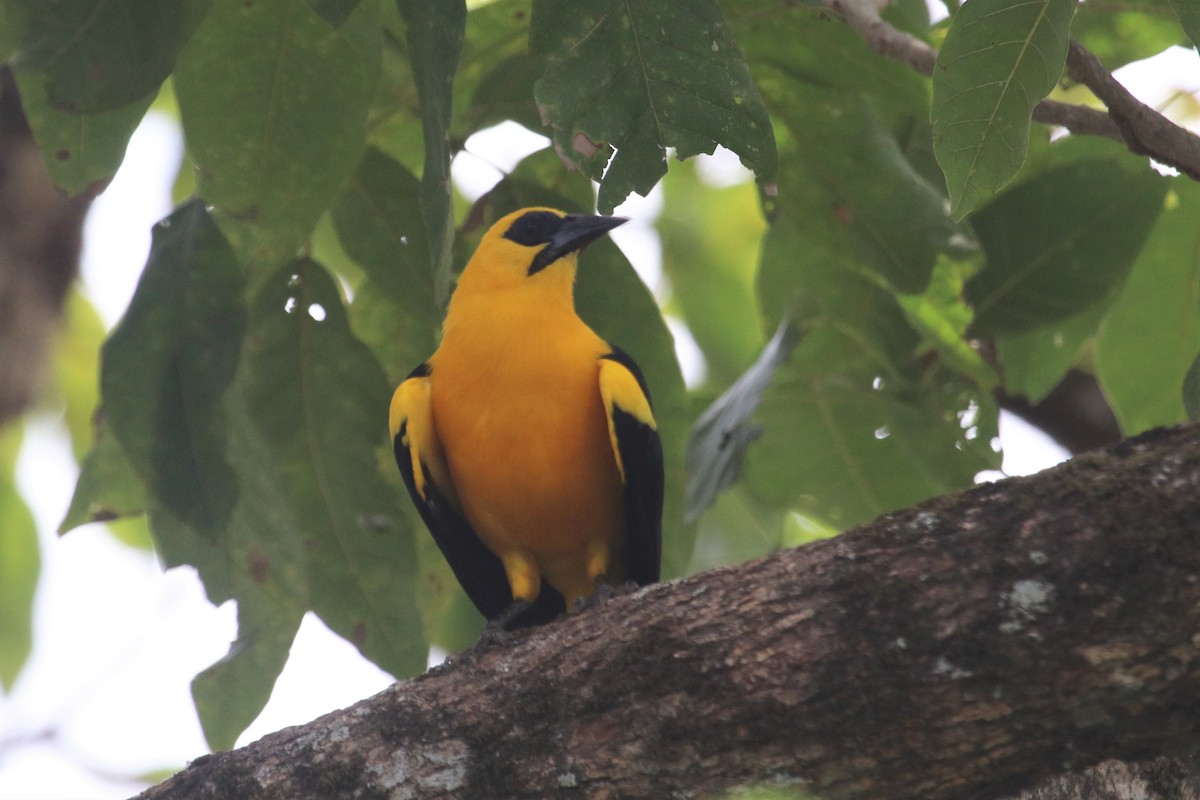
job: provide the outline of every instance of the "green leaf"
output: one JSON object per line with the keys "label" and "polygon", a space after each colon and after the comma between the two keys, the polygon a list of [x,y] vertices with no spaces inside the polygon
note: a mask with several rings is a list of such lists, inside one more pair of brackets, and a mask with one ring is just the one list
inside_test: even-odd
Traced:
{"label": "green leaf", "polygon": [[330,25],[336,28],[341,27],[357,8],[361,0],[308,0],[314,11]]}
{"label": "green leaf", "polygon": [[26,504],[17,491],[14,482],[15,463],[23,437],[20,425],[12,425],[0,434],[0,689],[10,692],[32,649],[32,621],[34,596],[40,572],[40,552],[35,522]]}
{"label": "green leaf", "polygon": [[663,211],[657,223],[663,254],[663,270],[670,282],[671,310],[679,311],[704,355],[709,382],[726,387],[752,363],[763,346],[764,338],[755,296],[758,250],[765,228],[753,185],[748,182],[719,189],[706,186],[691,162],[674,166],[663,181],[664,195]]}
{"label": "green leaf", "polygon": [[995,370],[987,363],[972,344],[967,334],[973,319],[973,311],[962,298],[966,275],[974,270],[959,262],[946,259],[936,267],[928,289],[922,295],[899,295],[897,299],[909,322],[931,349],[935,350],[945,363],[987,390],[994,388],[998,380]]}
{"label": "green leaf", "polygon": [[868,96],[879,111],[889,116],[904,114],[928,116],[929,90],[925,79],[903,64],[879,55],[850,26],[830,21],[828,11],[815,2],[806,8],[803,4],[779,3],[767,5],[758,0],[735,0],[723,4],[738,41],[744,50],[759,88],[768,99],[769,92],[764,83],[785,75],[786,81]]}
{"label": "green leaf", "polygon": [[286,604],[275,602],[267,592],[257,592],[238,603],[238,636],[224,657],[197,675],[192,682],[192,696],[208,746],[214,751],[231,750],[237,738],[256,718],[268,701],[277,677],[285,664],[302,616]]}
{"label": "green leaf", "polygon": [[[763,427],[763,437],[747,449],[743,482],[757,497],[778,507],[800,508],[841,528],[951,489],[969,487],[976,472],[995,465],[997,458],[989,445],[994,434],[997,413],[987,394],[959,375],[916,357],[917,338],[892,294],[848,268],[845,252],[821,240],[822,229],[800,224],[789,216],[777,218],[765,238],[759,289],[764,305],[782,295],[806,336],[766,392],[754,421]],[[976,420],[969,426],[961,421],[973,407]]]}
{"label": "green leaf", "polygon": [[1182,400],[1189,420],[1194,422],[1200,419],[1200,355],[1198,355],[1192,363],[1185,376],[1183,385]]}
{"label": "green leaf", "polygon": [[1032,404],[1036,404],[1046,397],[1078,361],[1086,343],[1094,336],[1111,303],[1106,299],[1068,318],[1014,335],[1001,336],[996,339],[998,359],[1003,368],[1005,388],[1008,393],[1025,396]]}
{"label": "green leaf", "polygon": [[1080,3],[1071,26],[1071,35],[1094,53],[1110,71],[1129,63],[1150,57],[1174,45],[1185,43],[1186,39],[1172,10],[1170,0],[1126,0],[1120,3]]}
{"label": "green leaf", "polygon": [[226,438],[222,396],[234,377],[245,324],[241,271],[235,257],[201,202],[193,200],[159,223],[154,230],[150,254],[130,307],[102,350],[101,388],[108,424],[137,475],[156,501],[206,535],[215,535],[227,521],[239,488],[225,456]]}
{"label": "green leaf", "polygon": [[455,113],[454,138],[464,142],[471,133],[506,120],[513,120],[533,131],[541,131],[542,125],[534,98],[534,84],[544,70],[545,58],[529,51],[531,0],[500,0],[472,9],[467,16],[465,46],[455,81]]}
{"label": "green leaf", "polygon": [[729,491],[723,492],[700,518],[697,524],[695,551],[687,575],[722,565],[741,563],[770,554],[786,546],[783,540],[786,512],[762,503],[742,487],[734,486]]}
{"label": "green leaf", "polygon": [[331,210],[338,237],[344,250],[363,270],[375,286],[414,315],[431,325],[439,324],[441,317],[441,305],[435,294],[435,282],[425,228],[421,222],[420,181],[404,167],[375,148],[368,148],[356,171],[337,198]]}
{"label": "green leaf", "polygon": [[842,253],[855,270],[875,272],[898,291],[912,293],[924,291],[939,253],[948,247],[957,230],[946,213],[944,198],[908,163],[896,139],[869,102],[856,94],[812,87],[779,75],[762,79],[762,88],[776,118],[786,125],[792,139],[782,146],[787,155],[781,174],[785,192],[780,195],[774,207]]}
{"label": "green leaf", "polygon": [[[413,675],[425,668],[426,649],[414,600],[416,571],[412,537],[400,510],[401,496],[379,475],[380,457],[389,451],[385,425],[390,388],[371,352],[353,337],[336,285],[318,264],[297,261],[270,279],[252,308],[244,368],[238,380],[238,392],[276,471],[276,487],[293,516],[288,534],[303,542],[308,568],[311,607],[334,630],[382,668],[397,675]],[[272,467],[237,464],[244,481],[243,469]]]}
{"label": "green leaf", "polygon": [[930,497],[971,486],[977,472],[998,467],[998,458],[988,445],[996,434],[997,412],[988,395],[963,387],[958,379],[933,372],[916,379],[907,377],[876,380],[829,371],[842,347],[822,330],[810,332],[795,352],[793,363],[781,370],[763,400],[758,419],[764,430],[763,438],[747,451],[745,482],[754,493],[773,505],[797,507],[844,529],[888,511],[912,505]]}
{"label": "green leaf", "polygon": [[421,205],[433,268],[435,301],[441,307],[448,298],[454,234],[453,189],[450,178],[451,150],[448,134],[451,125],[454,76],[462,53],[467,14],[465,0],[397,0],[397,6],[404,19],[413,74],[420,98],[425,154],[422,178]]}
{"label": "green leaf", "polygon": [[94,307],[76,286],[68,295],[64,316],[64,324],[57,332],[52,361],[55,386],[64,406],[64,418],[76,458],[80,459],[87,452],[91,442],[93,414],[99,403],[99,350],[106,333],[104,323]]}
{"label": "green leaf", "polygon": [[1200,186],[1183,178],[1172,181],[1173,191],[1130,274],[1127,283],[1102,324],[1096,347],[1096,372],[1125,435],[1133,435],[1153,427],[1171,425],[1186,419],[1180,388],[1200,346],[1200,204]]}
{"label": "green leaf", "polygon": [[712,152],[718,143],[735,152],[763,185],[773,184],[778,162],[770,120],[739,47],[716,0],[688,0],[672,3],[633,3],[611,0],[590,4],[585,10],[570,0],[535,0],[530,47],[550,60],[534,91],[542,116],[549,121],[558,153],[601,182],[598,207],[607,214],[633,191],[646,196],[666,171],[666,147],[674,147],[679,159]]}
{"label": "green leaf", "polygon": [[954,16],[934,69],[932,117],[935,152],[946,178],[954,218],[964,217],[1008,183],[1020,168],[1027,152],[1032,108],[1056,86],[1065,62],[1069,28],[1076,4],[1075,0],[1034,0],[1018,4],[1005,0],[967,0]]}
{"label": "green leaf", "polygon": [[1200,5],[1193,0],[1170,0],[1170,4],[1187,34],[1195,47],[1200,42]]}
{"label": "green leaf", "polygon": [[41,0],[16,0],[27,18],[23,44],[19,57],[20,67],[45,73],[48,105],[56,111],[80,114],[114,110],[152,96],[170,73],[178,53],[208,11],[214,0],[178,0],[164,3],[159,0],[88,0],[69,2],[45,2]]}
{"label": "green leaf", "polygon": [[699,415],[689,438],[685,461],[688,475],[685,522],[695,522],[718,496],[736,480],[746,448],[762,434],[762,428],[751,421],[776,371],[786,362],[799,339],[799,331],[793,327],[790,320],[785,320],[754,363],[741,377]]}
{"label": "green leaf", "polygon": [[67,512],[58,529],[60,535],[91,522],[105,522],[142,515],[148,509],[144,486],[109,429],[103,409],[98,409],[93,420],[92,447],[83,460],[78,480]]}
{"label": "green leaf", "polygon": [[1140,164],[1134,166],[1125,161],[1084,160],[1049,169],[1008,191],[972,216],[972,223],[986,254],[986,266],[967,283],[967,297],[976,309],[975,335],[1013,334],[1069,317],[1100,301],[1124,279],[1160,213],[1169,180]]}
{"label": "green leaf", "polygon": [[71,196],[86,195],[90,197],[99,194],[113,177],[124,158],[128,142],[153,100],[153,95],[148,95],[124,107],[93,114],[73,114],[53,110],[46,99],[45,76],[39,72],[17,69],[13,72],[21,95],[22,106],[49,173],[54,182]]}
{"label": "green leaf", "polygon": [[334,29],[303,0],[218,0],[179,59],[174,81],[189,151],[198,166],[200,195],[237,223],[228,228],[238,233],[237,247],[261,274],[295,252],[358,161],[366,136],[366,118],[378,84],[381,45],[378,0],[363,0],[341,28]]}
{"label": "green leaf", "polygon": [[[228,459],[236,473],[240,491],[227,525],[211,538],[159,507],[151,509],[151,528],[167,565],[191,564],[199,570],[211,601],[238,600],[241,625],[238,642],[257,648],[256,626],[279,624],[286,630],[262,643],[263,649],[244,656],[237,644],[231,652],[233,662],[204,683],[212,716],[204,723],[211,741],[224,744],[234,739],[258,711],[283,663],[295,622],[309,609],[380,667],[399,676],[423,671],[428,655],[416,603],[417,565],[411,531],[395,485],[384,480],[379,469],[391,458],[384,425],[389,387],[369,350],[352,336],[336,284],[317,263],[301,261],[287,265],[264,281],[250,310],[245,351],[225,403],[229,428]],[[254,674],[249,688],[239,685],[241,671]]]}

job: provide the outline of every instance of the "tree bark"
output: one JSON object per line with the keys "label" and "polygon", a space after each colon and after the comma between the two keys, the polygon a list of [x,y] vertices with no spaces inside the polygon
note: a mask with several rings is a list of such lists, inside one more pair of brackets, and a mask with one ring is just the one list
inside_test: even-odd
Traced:
{"label": "tree bark", "polygon": [[231,752],[202,757],[180,774],[141,795],[145,798],[703,797],[755,784],[789,785],[827,798],[1000,798],[1028,790],[1026,798],[1097,797],[1095,786],[1164,785],[1159,778],[1172,777],[1171,796],[1197,796],[1188,759],[1200,732],[1200,425],[1148,433],[1031,477],[1006,480],[891,514],[830,540],[638,591],[547,626],[516,634],[511,642],[389,688],[375,697]]}

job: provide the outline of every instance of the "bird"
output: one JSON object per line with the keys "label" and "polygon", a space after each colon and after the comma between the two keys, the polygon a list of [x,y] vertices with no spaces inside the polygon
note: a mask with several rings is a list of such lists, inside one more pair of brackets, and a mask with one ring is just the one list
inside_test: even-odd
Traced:
{"label": "bird", "polygon": [[396,387],[389,408],[389,425],[396,461],[412,501],[468,597],[495,631],[543,624],[614,587],[659,581],[664,480],[662,445],[646,380],[633,358],[595,333],[575,312],[573,289],[580,251],[628,219],[534,207],[508,213],[491,226],[463,270],[448,304],[439,348]]}

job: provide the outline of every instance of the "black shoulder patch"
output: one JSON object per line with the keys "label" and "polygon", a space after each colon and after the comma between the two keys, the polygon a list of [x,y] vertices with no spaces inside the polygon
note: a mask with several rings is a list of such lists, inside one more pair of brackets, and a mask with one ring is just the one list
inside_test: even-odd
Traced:
{"label": "black shoulder patch", "polygon": [[611,352],[601,356],[601,359],[613,361],[623,366],[632,373],[640,388],[653,409],[653,401],[645,377],[636,362],[624,350],[610,344]]}
{"label": "black shoulder patch", "polygon": [[405,379],[420,378],[428,377],[431,373],[431,368],[427,361],[416,367]]}
{"label": "black shoulder patch", "polygon": [[555,233],[562,224],[563,218],[551,212],[545,211],[531,211],[518,218],[502,236],[524,246],[535,246],[549,243]]}

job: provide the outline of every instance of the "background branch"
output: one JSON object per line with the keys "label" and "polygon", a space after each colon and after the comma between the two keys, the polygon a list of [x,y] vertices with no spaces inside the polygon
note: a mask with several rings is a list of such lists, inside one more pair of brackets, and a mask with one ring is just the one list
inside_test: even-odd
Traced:
{"label": "background branch", "polygon": [[[1096,57],[1073,40],[1068,50],[1067,69],[1070,77],[1088,86],[1107,107],[1108,112],[1047,99],[1040,102],[1034,109],[1033,119],[1041,123],[1062,126],[1073,134],[1097,136],[1125,142],[1133,152],[1150,157],[1176,168],[1195,179],[1200,179],[1200,139],[1136,99],[1105,70]],[[823,5],[841,16],[850,27],[860,34],[869,46],[881,55],[903,63],[923,75],[932,75],[938,52],[921,40],[897,29],[881,18],[873,6],[860,0],[823,0]]]}
{"label": "background branch", "polygon": [[[1200,731],[1200,529],[1197,525],[1195,486],[1200,484],[1200,425],[1156,431],[1031,477],[991,484],[890,515],[834,539],[644,590],[530,632],[465,664],[444,667],[302,727],[277,732],[241,750],[205,757],[143,798],[353,796],[374,797],[559,797],[707,795],[735,786],[766,782],[804,787],[830,798],[1001,798],[1106,759],[1187,758]],[[1090,795],[1029,794],[1030,799]],[[1182,760],[1169,767],[1190,775]]]}

